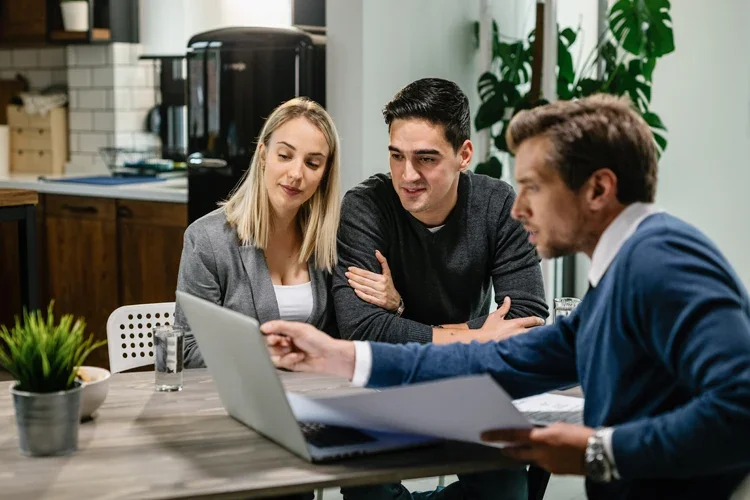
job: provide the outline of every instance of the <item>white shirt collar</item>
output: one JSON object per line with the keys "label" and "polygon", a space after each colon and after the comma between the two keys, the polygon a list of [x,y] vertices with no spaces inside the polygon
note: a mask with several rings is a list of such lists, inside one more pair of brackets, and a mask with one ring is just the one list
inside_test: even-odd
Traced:
{"label": "white shirt collar", "polygon": [[605,230],[599,240],[593,253],[588,278],[591,286],[596,287],[623,245],[633,234],[643,220],[652,214],[664,211],[650,203],[637,202],[629,205],[615,218]]}

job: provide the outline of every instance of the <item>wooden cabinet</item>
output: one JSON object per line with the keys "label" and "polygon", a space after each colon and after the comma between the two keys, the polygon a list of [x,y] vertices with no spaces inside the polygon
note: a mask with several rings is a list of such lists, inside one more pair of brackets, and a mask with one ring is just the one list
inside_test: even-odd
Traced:
{"label": "wooden cabinet", "polygon": [[47,9],[46,0],[0,0],[0,40],[6,42],[35,42],[42,43],[46,40],[47,26]]}
{"label": "wooden cabinet", "polygon": [[[18,223],[13,221],[0,222],[0,325],[5,325],[9,327],[14,323],[15,316],[20,316],[22,312],[22,304],[19,262],[19,238]],[[43,196],[39,196],[39,201],[36,208],[37,214],[37,242],[38,254],[37,269],[39,277],[39,303],[45,305],[49,303],[49,297],[46,285],[46,265],[44,261],[44,252],[46,237],[44,230],[44,201]]]}
{"label": "wooden cabinet", "polygon": [[[45,220],[47,240],[46,250],[49,294],[55,301],[55,310],[58,315],[68,313],[85,317],[87,324],[87,332],[92,332],[97,339],[106,339],[106,322],[109,314],[120,305],[118,294],[117,231],[115,199],[51,195],[46,197]],[[89,357],[88,364],[108,367],[107,349],[98,349]]]}
{"label": "wooden cabinet", "polygon": [[120,295],[122,304],[132,304],[174,301],[184,232],[187,225],[186,205],[146,201],[118,200],[117,210],[120,259]]}
{"label": "wooden cabinet", "polygon": [[68,139],[67,110],[63,108],[56,108],[43,115],[29,115],[20,106],[7,106],[7,113],[8,124],[10,128],[10,166],[12,171],[20,173],[62,174],[68,157]]}
{"label": "wooden cabinet", "polygon": [[0,43],[15,45],[42,45],[50,43],[108,43],[112,42],[139,43],[139,0],[88,0],[88,31],[65,31],[60,0],[0,0]]}
{"label": "wooden cabinet", "polygon": [[[174,301],[184,231],[187,226],[187,208],[185,204],[46,194],[41,196],[38,210],[40,261],[40,302],[45,308],[50,298],[54,299],[56,316],[67,313],[85,317],[88,331],[98,339],[106,339],[106,321],[113,310],[122,305]],[[0,324],[10,325],[14,314],[20,314],[20,297],[17,264],[17,231],[15,226],[4,223],[0,225],[0,279],[2,294],[0,302]],[[99,348],[86,362],[91,365],[109,367],[107,348]]]}

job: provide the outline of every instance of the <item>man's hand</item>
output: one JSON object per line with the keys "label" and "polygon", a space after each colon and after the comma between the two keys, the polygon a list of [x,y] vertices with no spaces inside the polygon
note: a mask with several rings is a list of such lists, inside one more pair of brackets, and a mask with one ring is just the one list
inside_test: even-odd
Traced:
{"label": "man's hand", "polygon": [[276,367],[293,371],[320,373],[342,376],[351,380],[354,372],[355,358],[355,351],[353,342],[333,338],[310,325],[305,323],[282,321],[271,321],[261,326],[261,330],[266,336],[266,343],[273,362]]}
{"label": "man's hand", "polygon": [[596,432],[593,428],[563,423],[556,423],[547,427],[521,430],[495,430],[484,432],[481,439],[490,442],[502,441],[517,446],[506,448],[502,451],[513,459],[528,463],[533,463],[554,474],[563,474],[584,475],[584,459],[588,438]]}
{"label": "man's hand", "polygon": [[349,267],[345,275],[347,277],[349,285],[354,289],[356,295],[363,300],[380,307],[388,311],[396,311],[400,305],[401,297],[396,289],[392,279],[391,271],[386,259],[378,249],[375,255],[381,266],[382,274],[379,274],[355,267]]}
{"label": "man's hand", "polygon": [[509,313],[511,306],[511,299],[505,296],[502,306],[488,316],[483,326],[478,330],[476,340],[483,341],[499,341],[519,334],[528,332],[529,329],[534,327],[544,325],[544,320],[537,317],[530,317],[507,320],[504,317]]}

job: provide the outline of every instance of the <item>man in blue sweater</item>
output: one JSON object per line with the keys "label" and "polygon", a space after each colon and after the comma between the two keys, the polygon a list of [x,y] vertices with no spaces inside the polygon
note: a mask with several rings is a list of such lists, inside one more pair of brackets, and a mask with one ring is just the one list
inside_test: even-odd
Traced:
{"label": "man in blue sweater", "polygon": [[355,384],[382,387],[477,373],[490,373],[513,398],[526,396],[580,382],[585,394],[584,426],[558,424],[530,431],[499,430],[487,432],[485,438],[524,445],[506,451],[510,456],[542,466],[553,473],[587,475],[587,495],[592,499],[640,499],[651,498],[710,499],[727,498],[750,471],[750,306],[747,293],[730,265],[712,242],[694,227],[654,208],[657,160],[650,128],[626,101],[601,95],[570,102],[561,102],[519,113],[510,123],[507,138],[516,155],[516,174],[519,192],[511,214],[523,223],[542,257],[556,257],[582,251],[591,258],[590,287],[578,309],[558,322],[500,342],[446,345],[393,345],[335,340],[307,325],[271,321],[263,326],[275,364],[292,370],[330,373],[349,377]]}

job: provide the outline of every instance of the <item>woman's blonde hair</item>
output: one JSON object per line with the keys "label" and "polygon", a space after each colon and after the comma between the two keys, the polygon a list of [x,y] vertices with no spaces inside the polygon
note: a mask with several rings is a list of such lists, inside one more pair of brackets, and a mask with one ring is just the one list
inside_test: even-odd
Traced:
{"label": "woman's blonde hair", "polygon": [[301,206],[297,215],[297,221],[304,237],[299,256],[299,263],[308,262],[312,257],[316,268],[332,271],[337,260],[336,239],[340,216],[339,138],[332,118],[319,104],[309,99],[301,97],[287,101],[276,108],[266,120],[260,134],[254,155],[244,177],[224,204],[227,221],[234,226],[243,245],[252,245],[263,250],[267,247],[272,229],[271,207],[264,181],[264,159],[260,149],[262,144],[268,150],[272,134],[287,122],[302,117],[318,128],[325,137],[329,150],[325,171],[318,188],[309,200]]}

